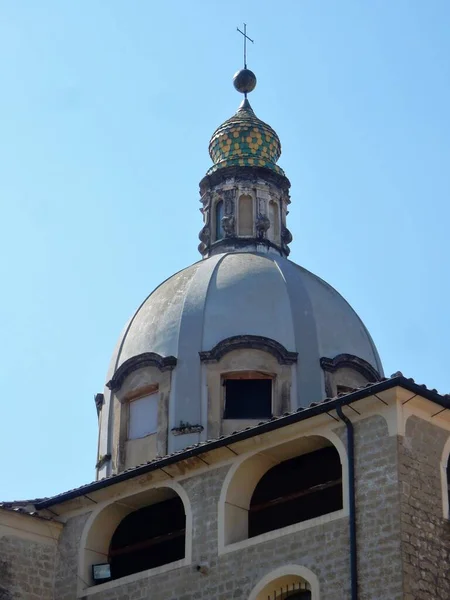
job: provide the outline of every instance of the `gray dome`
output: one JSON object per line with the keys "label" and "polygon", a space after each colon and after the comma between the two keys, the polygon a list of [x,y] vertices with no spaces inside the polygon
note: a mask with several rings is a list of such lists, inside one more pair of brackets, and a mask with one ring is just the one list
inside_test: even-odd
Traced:
{"label": "gray dome", "polygon": [[322,280],[305,269],[278,255],[243,252],[216,255],[193,265],[172,276],[153,291],[140,307],[127,325],[113,356],[108,374],[109,379],[125,361],[142,353],[153,352],[163,356],[176,356],[177,386],[191,402],[200,394],[193,375],[199,367],[199,351],[209,351],[223,339],[241,335],[262,336],[276,341],[287,350],[298,353],[297,370],[299,404],[303,405],[324,397],[323,378],[320,365],[320,357],[332,358],[340,354],[348,353],[366,361],[382,375],[382,366],[375,346],[366,328],[355,312],[339,293]]}

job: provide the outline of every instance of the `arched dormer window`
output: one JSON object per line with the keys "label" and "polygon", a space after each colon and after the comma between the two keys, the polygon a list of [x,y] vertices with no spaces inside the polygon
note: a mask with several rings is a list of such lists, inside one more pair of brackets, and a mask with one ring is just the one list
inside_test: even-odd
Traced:
{"label": "arched dormer window", "polygon": [[297,360],[297,353],[289,351],[275,340],[253,335],[242,335],[224,339],[210,350],[200,352],[200,359],[205,366],[207,385],[209,391],[208,406],[208,437],[216,437],[229,434],[234,431],[292,410],[291,398],[292,366]]}
{"label": "arched dormer window", "polygon": [[239,199],[238,227],[239,236],[252,237],[254,232],[253,202],[253,198],[249,195],[242,195]]}
{"label": "arched dormer window", "polygon": [[215,241],[221,240],[224,236],[224,232],[223,228],[222,219],[224,215],[224,204],[223,200],[219,200],[216,204],[215,209]]}

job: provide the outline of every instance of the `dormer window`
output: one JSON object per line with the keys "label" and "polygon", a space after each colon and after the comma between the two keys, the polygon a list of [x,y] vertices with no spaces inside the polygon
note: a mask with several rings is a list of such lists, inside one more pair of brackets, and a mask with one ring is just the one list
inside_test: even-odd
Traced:
{"label": "dormer window", "polygon": [[254,372],[240,372],[237,373],[225,375],[223,379],[224,392],[225,396],[224,409],[224,419],[269,419],[272,415],[272,397],[273,379],[270,375]]}
{"label": "dormer window", "polygon": [[159,394],[157,388],[153,393],[140,397],[130,401],[129,406],[128,435],[129,440],[138,439],[157,432],[158,426],[158,408]]}

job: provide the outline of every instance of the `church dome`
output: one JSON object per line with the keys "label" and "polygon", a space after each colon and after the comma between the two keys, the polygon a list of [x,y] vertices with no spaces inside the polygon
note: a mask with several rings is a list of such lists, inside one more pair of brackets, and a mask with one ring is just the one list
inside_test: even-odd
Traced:
{"label": "church dome", "polygon": [[272,128],[256,117],[246,97],[256,85],[256,76],[245,67],[235,77],[235,88],[246,96],[237,112],[213,133],[209,146],[213,165],[199,184],[203,225],[199,235],[202,260],[173,275],[154,290],[133,315],[121,335],[110,364],[105,390],[95,398],[99,417],[99,445],[98,478],[211,438],[215,438],[322,400],[327,397],[382,378],[382,366],[372,339],[359,317],[339,293],[318,277],[287,259],[292,235],[287,226],[290,182],[277,163],[281,153],[280,139]]}
{"label": "church dome", "polygon": [[128,360],[145,353],[154,353],[164,357],[172,356],[178,358],[175,370],[177,403],[200,402],[201,393],[199,353],[209,352],[226,339],[242,336],[252,336],[272,340],[289,352],[297,353],[297,406],[324,398],[324,377],[320,362],[323,357],[333,357],[343,354],[354,355],[370,364],[378,373],[382,373],[382,367],[376,348],[365,326],[352,308],[336,290],[312,273],[281,256],[246,252],[232,252],[217,255],[197,263],[172,276],[153,291],[136,312],[123,332],[110,366],[109,379]]}
{"label": "church dome", "polygon": [[249,101],[245,98],[235,115],[219,126],[213,134],[209,146],[209,152],[214,165],[207,171],[209,175],[222,168],[236,166],[244,167],[248,166],[255,167],[264,167],[283,175],[283,170],[276,164],[281,154],[281,146],[279,138],[275,131],[267,124],[258,118],[251,107]]}

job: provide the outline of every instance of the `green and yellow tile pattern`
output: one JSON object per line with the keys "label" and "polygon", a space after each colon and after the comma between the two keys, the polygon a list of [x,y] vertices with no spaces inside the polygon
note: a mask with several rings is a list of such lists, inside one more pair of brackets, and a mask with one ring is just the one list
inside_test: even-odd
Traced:
{"label": "green and yellow tile pattern", "polygon": [[207,173],[210,174],[221,168],[232,166],[256,166],[268,168],[284,176],[283,170],[275,164],[281,155],[281,144],[276,132],[268,125],[256,117],[248,101],[244,101],[235,115],[226,121],[214,132],[209,145],[209,152],[214,164]]}

